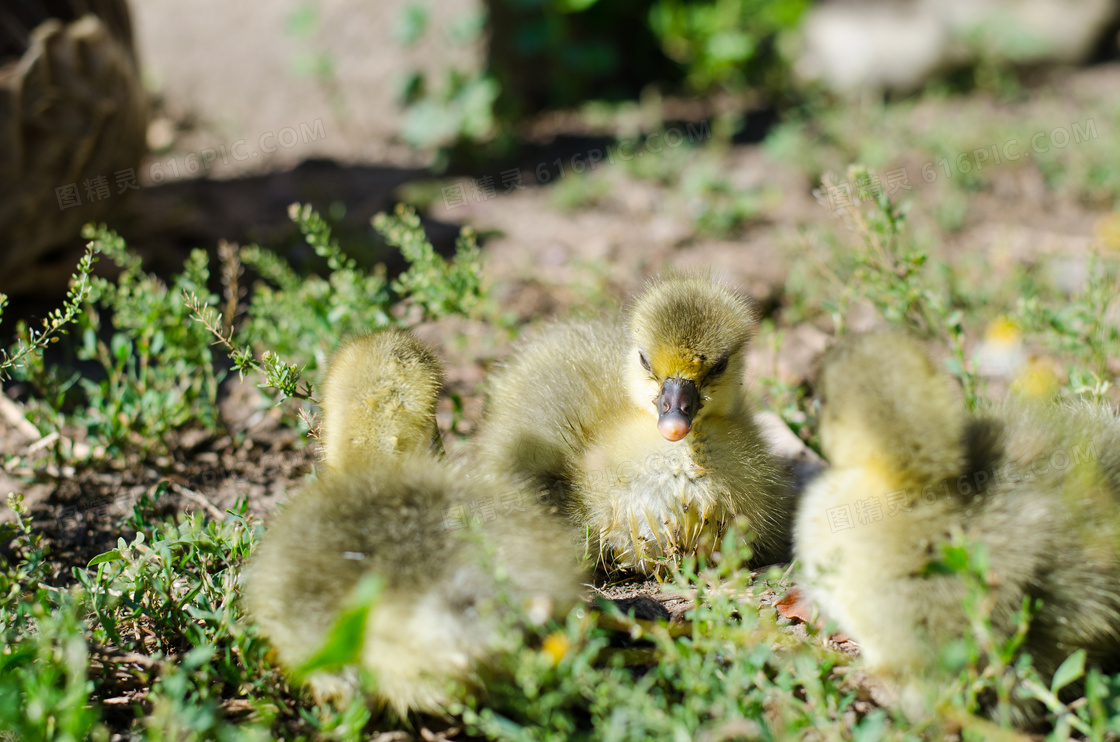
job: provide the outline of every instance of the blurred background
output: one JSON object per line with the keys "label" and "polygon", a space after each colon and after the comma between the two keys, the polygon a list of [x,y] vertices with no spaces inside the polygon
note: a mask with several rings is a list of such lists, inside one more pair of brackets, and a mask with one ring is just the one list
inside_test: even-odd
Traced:
{"label": "blurred background", "polygon": [[266,243],[309,271],[317,266],[286,212],[292,201],[311,203],[335,222],[345,249],[364,263],[401,267],[370,226],[370,216],[401,201],[417,207],[438,250],[448,252],[460,224],[479,230],[494,292],[511,326],[634,289],[646,275],[664,266],[713,267],[729,275],[789,325],[780,368],[801,369],[837,317],[825,305],[819,268],[847,249],[835,235],[838,215],[859,198],[847,169],[858,162],[893,201],[907,203],[914,233],[952,265],[1001,279],[1023,273],[1059,292],[1075,292],[1086,276],[1090,243],[1114,250],[1119,240],[1120,148],[1114,133],[1120,116],[1119,5],[1112,0],[792,0],[451,0],[439,1],[284,0],[252,5],[206,0],[8,0],[0,14],[0,289],[31,305],[56,303],[81,250],[80,225],[100,221],[121,232],[151,271],[171,274],[194,246],[213,252],[220,240]]}

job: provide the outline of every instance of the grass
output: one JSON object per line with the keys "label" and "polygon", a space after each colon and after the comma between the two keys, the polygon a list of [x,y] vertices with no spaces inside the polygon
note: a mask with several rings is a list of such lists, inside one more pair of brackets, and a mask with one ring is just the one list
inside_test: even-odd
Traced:
{"label": "grass", "polygon": [[844,178],[825,173],[815,194],[819,202],[837,218],[831,225],[809,227],[799,244],[808,259],[795,266],[786,287],[788,302],[781,310],[780,323],[789,326],[802,322],[828,323],[837,336],[847,331],[847,322],[857,304],[871,309],[882,324],[904,327],[943,346],[948,370],[959,380],[967,404],[975,409],[985,395],[988,380],[979,363],[986,343],[1012,345],[1030,361],[1016,368],[1020,384],[1026,375],[1043,372],[1053,377],[1045,394],[1117,403],[1114,385],[1117,368],[1108,362],[1120,351],[1120,332],[1110,315],[1120,269],[1120,260],[1101,231],[1090,245],[1078,286],[1062,288],[1047,279],[1055,266],[1044,259],[979,279],[992,271],[989,254],[948,254],[942,243],[925,231],[920,235],[909,222],[913,202],[893,199],[870,169],[860,164],[847,168]]}
{"label": "grass", "polygon": [[[312,434],[317,373],[340,335],[382,327],[412,327],[447,317],[498,313],[485,291],[475,234],[465,229],[452,259],[437,256],[414,213],[404,208],[374,218],[373,226],[411,266],[394,280],[349,258],[326,221],[307,205],[293,205],[290,216],[327,268],[326,275],[301,275],[278,254],[264,247],[223,245],[216,261],[196,250],[173,279],[152,277],[119,237],[104,227],[88,228],[89,247],[63,306],[0,358],[0,370],[25,382],[24,409],[49,446],[6,454],[8,469],[57,488],[85,488],[106,473],[141,470],[140,495],[110,492],[128,505],[104,515],[84,532],[51,527],[14,495],[0,530],[0,734],[28,740],[108,739],[114,735],[150,739],[364,739],[389,729],[503,740],[618,739],[1014,739],[1009,712],[1013,687],[1046,705],[1050,739],[1108,739],[1120,734],[1120,676],[1104,675],[1074,654],[1049,686],[1042,685],[1018,650],[1022,632],[1002,642],[991,638],[983,554],[960,541],[944,545],[941,565],[969,583],[972,635],[946,649],[943,664],[950,680],[927,694],[937,722],[915,723],[874,700],[855,660],[814,626],[792,628],[764,604],[788,590],[797,572],[745,573],[746,547],[731,532],[712,563],[686,564],[665,586],[692,601],[684,624],[657,625],[614,616],[614,628],[599,627],[586,610],[560,623],[511,633],[510,650],[487,678],[486,693],[466,693],[450,719],[395,719],[357,702],[345,708],[316,706],[281,674],[252,624],[241,620],[240,571],[263,526],[244,498],[226,508],[185,507],[173,465],[195,457],[188,437],[228,438],[228,448],[247,447],[251,437],[223,416],[218,401],[222,382],[233,370],[261,387],[263,410],[279,404],[284,427]],[[1106,221],[1079,285],[1064,288],[1048,280],[1045,261],[989,272],[979,256],[947,251],[942,245],[997,176],[987,167],[938,179],[928,191],[889,194],[876,179],[900,152],[919,165],[1041,127],[1044,114],[991,116],[982,97],[975,101],[924,99],[881,107],[846,107],[778,129],[767,144],[773,155],[819,177],[821,199],[834,218],[805,227],[783,299],[755,342],[779,349],[795,326],[807,322],[841,335],[861,308],[879,323],[910,328],[938,346],[970,405],[1002,393],[1007,384],[985,373],[980,352],[992,338],[1023,349],[1021,374],[1056,368],[1041,394],[1115,402],[1120,336],[1113,309],[1120,264]],[[567,176],[551,186],[558,206],[574,210],[602,203],[627,178],[656,184],[686,213],[697,235],[733,237],[769,208],[767,194],[738,192],[718,167],[719,145],[708,150],[683,147],[604,171]],[[1113,145],[1102,137],[1016,167],[1038,167],[1050,192],[1109,209],[1117,199]],[[775,368],[757,384],[766,400],[805,441],[816,443],[816,421],[808,386],[781,379]],[[98,255],[119,266],[117,279],[90,276]],[[1072,681],[1084,683],[1085,698],[1065,704],[1056,693]],[[850,201],[831,210],[828,190],[847,183]],[[1103,134],[1117,112],[1104,105],[1092,117]],[[980,698],[998,699],[993,720],[976,716]],[[66,538],[91,537],[85,552],[70,549]],[[1071,121],[1086,121],[1085,108],[1062,113]],[[1033,607],[1026,605],[1019,624],[1025,632]],[[41,351],[69,331],[51,355]]]}
{"label": "grass", "polygon": [[[552,204],[559,210],[572,212],[594,206],[610,206],[617,193],[637,182],[648,189],[649,184],[664,190],[656,207],[689,225],[697,236],[729,239],[738,236],[773,210],[780,201],[780,193],[768,187],[743,187],[734,183],[726,174],[726,159],[730,152],[731,124],[721,119],[714,122],[668,126],[658,120],[660,112],[649,106],[651,113],[643,113],[642,117],[648,136],[635,135],[628,127],[617,125],[611,129],[616,135],[616,142],[610,146],[611,156],[592,167],[570,168],[557,178],[550,195]],[[600,115],[593,110],[583,113],[587,123],[596,122]],[[626,119],[630,113],[623,108],[614,114],[620,119]]]}
{"label": "grass", "polygon": [[[314,387],[308,380],[338,335],[469,313],[482,298],[473,232],[465,230],[451,262],[436,255],[415,214],[406,209],[376,217],[373,225],[407,260],[410,268],[391,282],[381,272],[360,270],[332,237],[330,227],[309,207],[293,206],[290,215],[331,271],[329,278],[299,277],[279,256],[256,246],[221,251],[230,321],[211,307],[221,300],[208,290],[210,266],[205,252],[195,251],[170,285],[147,273],[119,236],[100,226],[87,229],[89,245],[64,308],[49,315],[42,331],[28,332],[5,358],[5,369],[33,383],[39,395],[27,409],[41,431],[67,434],[80,429],[88,454],[82,461],[61,445],[54,450],[70,467],[111,468],[124,460],[156,466],[187,429],[214,432],[223,425],[217,410],[217,386],[224,372],[211,351],[215,341],[229,351],[235,370],[254,375],[276,402],[313,399]],[[370,715],[359,706],[338,713],[301,704],[266,657],[267,647],[241,619],[238,595],[241,568],[262,528],[242,500],[224,513],[165,513],[172,481],[161,477],[109,531],[122,533],[114,547],[77,566],[57,563],[18,497],[10,501],[14,522],[0,525],[7,548],[0,558],[1,624],[7,649],[0,657],[4,670],[0,726],[24,739],[106,739],[113,730],[159,739],[268,737],[272,729],[290,736],[354,737]],[[87,375],[68,375],[55,363],[47,363],[37,351],[75,324],[82,333],[72,352],[96,368]],[[257,270],[260,283],[246,306],[240,306],[238,284],[245,264]],[[114,281],[90,276],[94,255],[110,257],[122,271]],[[282,360],[269,342],[299,363]]]}
{"label": "grass", "polygon": [[1057,82],[1054,89],[1044,89],[1009,100],[985,92],[962,98],[933,93],[892,104],[866,100],[812,110],[801,116],[791,116],[769,134],[765,143],[768,153],[777,160],[791,165],[818,181],[826,172],[842,173],[851,162],[863,163],[886,183],[891,172],[904,169],[911,187],[906,193],[929,210],[938,228],[951,235],[966,224],[975,196],[992,191],[1002,180],[1026,173],[1038,173],[1052,199],[1068,199],[1098,208],[1114,209],[1120,201],[1120,147],[1108,135],[1120,119],[1120,108],[1111,100]]}

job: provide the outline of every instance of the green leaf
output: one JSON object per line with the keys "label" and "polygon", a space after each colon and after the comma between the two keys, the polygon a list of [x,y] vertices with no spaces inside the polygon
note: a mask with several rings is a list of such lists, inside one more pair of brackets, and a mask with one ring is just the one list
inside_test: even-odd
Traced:
{"label": "green leaf", "polygon": [[132,353],[132,343],[128,338],[121,334],[114,334],[110,344],[112,356],[122,363],[126,362],[129,357]]}
{"label": "green leaf", "polygon": [[313,3],[304,3],[296,8],[287,18],[286,29],[291,36],[304,37],[311,35],[318,27],[319,17],[318,11]]}
{"label": "green leaf", "polygon": [[185,656],[182,661],[182,665],[185,670],[190,671],[195,670],[209,662],[215,656],[216,648],[212,645],[203,645],[190,650]]}
{"label": "green leaf", "polygon": [[376,573],[369,573],[362,578],[353,589],[349,599],[332,626],[325,641],[318,651],[295,670],[294,674],[297,679],[316,671],[334,671],[350,665],[357,664],[360,658],[369,614],[374,607],[384,587],[384,579]]}
{"label": "green leaf", "polygon": [[1051,692],[1056,693],[1066,686],[1083,677],[1085,673],[1086,650],[1080,649],[1068,657],[1060,666],[1054,674],[1051,684]]}
{"label": "green leaf", "polygon": [[87,567],[92,567],[101,564],[116,561],[121,561],[123,558],[120,549],[114,549],[107,552],[97,555],[88,563]]}
{"label": "green leaf", "polygon": [[414,3],[409,5],[399,14],[393,27],[393,36],[405,46],[410,46],[417,42],[424,34],[427,28],[429,17],[428,7],[418,3]]}
{"label": "green leaf", "polygon": [[598,0],[554,0],[554,7],[561,13],[576,13],[585,11],[600,1]]}

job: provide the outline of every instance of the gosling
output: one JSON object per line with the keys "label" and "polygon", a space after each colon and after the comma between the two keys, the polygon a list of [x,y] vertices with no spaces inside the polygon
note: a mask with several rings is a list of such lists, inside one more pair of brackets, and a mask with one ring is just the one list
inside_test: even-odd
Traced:
{"label": "gosling", "polygon": [[358,469],[401,454],[443,450],[434,412],[444,383],[440,361],[431,350],[409,333],[392,328],[353,339],[338,349],[330,359],[322,387],[323,419],[321,433],[325,465],[336,470]]}
{"label": "gosling", "polygon": [[[911,715],[923,714],[930,683],[938,678],[938,647],[966,635],[970,624],[963,606],[968,589],[962,576],[937,569],[941,545],[954,539],[971,547],[970,554],[986,554],[992,625],[998,638],[1008,639],[1016,630],[1016,613],[1027,599],[1039,602],[1023,647],[1047,682],[1066,656],[1083,648],[1092,664],[1114,667],[1120,655],[1120,424],[1113,411],[1086,403],[1057,405],[1009,401],[979,416],[966,415],[951,380],[937,369],[916,340],[895,331],[847,337],[825,355],[818,381],[821,445],[833,467],[808,486],[795,522],[795,554],[801,564],[803,585],[825,615],[859,643],[866,667],[894,685]],[[1039,710],[1026,703],[1013,708],[1022,722]]]}
{"label": "gosling", "polygon": [[763,564],[788,558],[791,509],[787,478],[761,437],[743,387],[744,350],[757,325],[749,302],[707,275],[666,274],[650,281],[623,319],[559,324],[525,347],[491,380],[486,417],[480,435],[480,460],[488,470],[510,475],[548,497],[555,509],[569,518],[603,567],[649,574],[673,567],[683,555],[709,552],[730,520],[742,518],[754,533],[754,562]]}
{"label": "gosling", "polygon": [[[565,614],[581,597],[581,569],[569,532],[543,511],[536,500],[500,478],[465,472],[428,452],[423,443],[434,424],[429,381],[439,376],[439,364],[432,352],[404,354],[416,363],[392,363],[398,350],[421,347],[411,336],[397,333],[355,340],[334,357],[340,361],[327,376],[325,395],[326,467],[274,517],[252,559],[245,581],[245,607],[272,645],[280,664],[298,681],[306,683],[315,701],[344,703],[362,691],[359,667],[373,674],[373,699],[402,717],[411,712],[443,714],[455,695],[474,683],[510,641],[508,629],[524,608],[533,622]],[[371,575],[382,584],[367,617],[356,667],[301,671],[322,647],[338,617]],[[404,438],[414,441],[413,450],[400,450]]]}

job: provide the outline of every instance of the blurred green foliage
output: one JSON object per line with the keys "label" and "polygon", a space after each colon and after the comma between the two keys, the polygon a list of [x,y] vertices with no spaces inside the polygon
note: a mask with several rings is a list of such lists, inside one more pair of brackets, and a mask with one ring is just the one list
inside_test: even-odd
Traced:
{"label": "blurred green foliage", "polygon": [[[407,74],[401,86],[400,97],[405,109],[400,135],[410,145],[417,148],[446,147],[462,142],[485,142],[500,132],[495,117],[495,106],[500,90],[498,82],[484,71],[454,66],[429,75],[414,69]],[[406,7],[398,17],[393,30],[395,38],[406,48],[413,46],[428,34],[431,24],[427,6],[415,3]],[[468,48],[481,43],[485,29],[485,15],[473,10],[453,21],[445,31],[442,41],[454,47]]]}
{"label": "blurred green foliage", "polygon": [[649,83],[675,84],[682,78],[681,70],[666,57],[648,22],[651,0],[617,0],[613,2],[561,0],[487,0],[488,22],[491,35],[487,61],[489,70],[502,86],[498,107],[503,116],[514,118],[544,109],[572,107],[592,99],[616,100],[634,98]]}
{"label": "blurred green foliage", "polygon": [[[499,143],[527,116],[543,110],[573,108],[589,101],[636,100],[647,86],[696,94],[761,92],[769,96],[789,87],[788,67],[775,41],[783,33],[797,26],[809,0],[703,0],[696,2],[666,0],[487,0],[485,15],[470,14],[452,24],[445,34],[448,43],[463,46],[489,41],[485,67],[469,70],[457,66],[432,76],[412,71],[403,85],[402,99],[407,110],[401,136],[416,147],[444,147],[495,140]],[[428,32],[431,24],[426,6],[415,3],[402,12],[394,33],[400,42],[411,47]]]}
{"label": "blurred green foliage", "polygon": [[296,7],[286,19],[285,31],[298,50],[291,62],[291,72],[298,77],[308,77],[313,78],[327,98],[334,113],[343,123],[346,118],[346,103],[338,77],[337,60],[333,46],[320,38],[321,26],[320,10],[316,2],[304,2]]}
{"label": "blurred green foliage", "polygon": [[796,27],[809,4],[809,0],[791,0],[784,2],[769,0],[711,0],[704,2],[687,2],[680,0],[657,0],[649,10],[649,22],[665,54],[685,68],[688,87],[694,92],[707,93],[717,89],[735,91],[750,86],[773,92],[789,84],[786,66],[773,42],[783,32]]}

